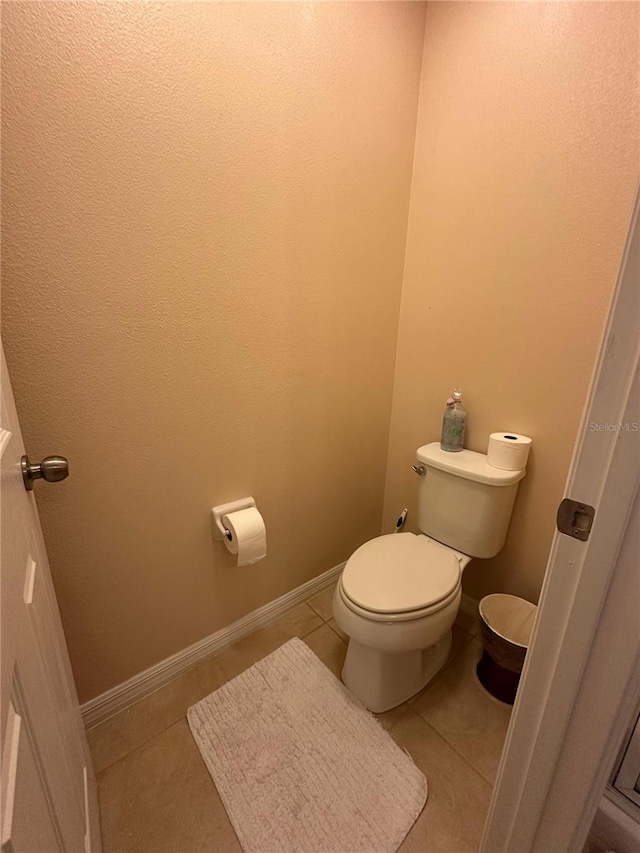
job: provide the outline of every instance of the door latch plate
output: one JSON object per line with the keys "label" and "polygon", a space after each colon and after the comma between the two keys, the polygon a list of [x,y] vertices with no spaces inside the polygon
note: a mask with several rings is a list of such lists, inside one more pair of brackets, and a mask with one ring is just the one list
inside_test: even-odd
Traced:
{"label": "door latch plate", "polygon": [[595,509],[590,505],[566,498],[561,501],[558,508],[557,517],[557,529],[564,534],[581,541],[587,541],[589,537],[595,514]]}

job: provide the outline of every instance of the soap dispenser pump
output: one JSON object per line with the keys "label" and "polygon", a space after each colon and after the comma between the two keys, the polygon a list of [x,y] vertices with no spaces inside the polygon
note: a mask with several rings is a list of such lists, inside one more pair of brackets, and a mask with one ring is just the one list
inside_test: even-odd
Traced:
{"label": "soap dispenser pump", "polygon": [[467,416],[467,414],[462,402],[462,389],[454,389],[451,397],[448,398],[443,418],[442,431],[440,445],[443,450],[451,452],[458,452],[463,450]]}

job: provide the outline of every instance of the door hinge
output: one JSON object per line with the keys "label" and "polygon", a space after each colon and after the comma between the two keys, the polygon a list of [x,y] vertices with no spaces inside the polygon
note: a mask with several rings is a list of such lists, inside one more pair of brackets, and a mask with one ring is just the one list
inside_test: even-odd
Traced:
{"label": "door hinge", "polygon": [[595,508],[587,504],[565,498],[561,502],[558,508],[557,517],[557,529],[564,534],[581,541],[588,541],[595,514]]}

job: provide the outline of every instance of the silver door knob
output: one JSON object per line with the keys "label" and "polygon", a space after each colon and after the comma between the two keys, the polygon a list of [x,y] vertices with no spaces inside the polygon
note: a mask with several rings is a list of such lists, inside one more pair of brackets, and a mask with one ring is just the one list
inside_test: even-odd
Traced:
{"label": "silver door knob", "polygon": [[69,476],[69,467],[67,458],[59,456],[49,456],[45,458],[38,464],[31,464],[28,456],[24,455],[21,460],[21,465],[24,484],[26,489],[31,491],[35,480],[41,478],[48,482],[57,482],[63,480]]}

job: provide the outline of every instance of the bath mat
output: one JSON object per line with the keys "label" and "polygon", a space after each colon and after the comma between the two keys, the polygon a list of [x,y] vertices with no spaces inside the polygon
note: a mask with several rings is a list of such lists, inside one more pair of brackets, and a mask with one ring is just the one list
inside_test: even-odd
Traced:
{"label": "bath mat", "polygon": [[369,713],[301,640],[293,639],[188,710],[189,725],[245,853],[394,853],[426,803],[427,783],[423,774]]}

